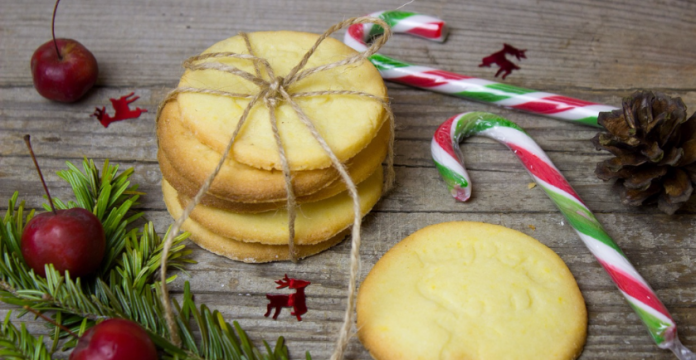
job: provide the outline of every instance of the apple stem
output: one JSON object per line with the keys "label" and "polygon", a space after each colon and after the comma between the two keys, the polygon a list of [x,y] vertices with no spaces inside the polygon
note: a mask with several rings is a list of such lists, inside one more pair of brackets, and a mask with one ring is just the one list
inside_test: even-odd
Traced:
{"label": "apple stem", "polygon": [[48,197],[49,203],[54,214],[57,215],[57,212],[54,205],[50,194],[39,166],[35,155],[31,145],[30,139],[30,135],[28,134],[24,136],[24,140],[28,148],[42,183],[45,191]]}
{"label": "apple stem", "polygon": [[52,36],[54,44],[59,60],[63,60],[63,59],[58,47],[54,29],[55,27],[55,19],[58,5],[60,1],[61,0],[57,0],[54,7],[52,18]]}
{"label": "apple stem", "polygon": [[58,323],[52,319],[44,315],[38,311],[32,308],[25,304],[22,308],[40,317],[46,321],[58,327],[72,336],[78,339],[79,339],[79,336],[66,327]]}

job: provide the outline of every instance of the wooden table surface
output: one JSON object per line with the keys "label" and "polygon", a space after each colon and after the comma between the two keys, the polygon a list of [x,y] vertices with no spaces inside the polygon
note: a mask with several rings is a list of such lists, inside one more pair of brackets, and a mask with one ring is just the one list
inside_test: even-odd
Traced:
{"label": "wooden table surface", "polygon": [[[40,207],[43,191],[21,137],[29,132],[53,195],[67,200],[72,193],[55,174],[67,161],[80,162],[83,156],[136,168],[133,178],[147,193],[140,206],[161,232],[171,223],[162,201],[154,124],[156,105],[180,78],[183,60],[240,31],[295,30],[319,33],[344,18],[400,7],[403,0],[344,1],[332,0],[199,0],[141,1],[65,0],[59,9],[56,26],[57,36],[77,39],[95,54],[101,68],[97,85],[82,101],[68,105],[51,102],[39,96],[33,87],[28,63],[35,48],[50,39],[51,0],[3,0],[0,4],[0,209],[3,213],[14,190],[33,207]],[[493,111],[518,123],[540,144],[666,305],[678,323],[682,342],[696,349],[696,235],[696,207],[694,199],[674,216],[663,215],[655,207],[635,208],[623,206],[613,186],[594,177],[595,164],[608,156],[595,150],[590,141],[597,129],[472,102],[394,84],[387,85],[396,119],[396,188],[364,219],[361,280],[388,248],[411,233],[427,225],[456,220],[480,221],[503,225],[529,234],[560,254],[576,278],[587,304],[589,315],[588,338],[581,359],[672,359],[674,355],[655,346],[641,322],[541,188],[528,189],[531,179],[515,157],[499,143],[476,137],[462,144],[474,186],[474,198],[468,203],[456,203],[449,195],[430,158],[430,139],[436,127],[450,116],[465,111]],[[414,1],[403,8],[446,19],[452,31],[444,44],[396,35],[380,52],[407,61],[492,80],[496,69],[477,67],[481,58],[501,49],[504,42],[527,50],[527,57],[505,83],[617,106],[622,97],[645,87],[681,97],[692,112],[696,109],[696,2],[689,0],[595,0],[443,1]],[[192,245],[197,264],[189,267],[191,285],[198,301],[220,310],[228,320],[237,319],[253,338],[272,340],[283,334],[296,360],[308,349],[316,359],[329,358],[344,313],[349,243],[345,243],[295,265],[286,262],[261,265],[242,264],[215,256]],[[286,273],[313,282],[307,290],[309,312],[301,323],[284,312],[276,322],[265,317],[265,293],[274,291],[273,281]],[[109,100],[132,92],[141,97],[136,104],[149,110],[139,118],[103,127],[90,115],[96,106],[109,106]],[[366,349],[353,337],[346,359],[370,359]],[[44,332],[41,324],[28,321],[31,331]],[[172,286],[180,292],[182,280]],[[10,308],[0,304],[0,314]]]}

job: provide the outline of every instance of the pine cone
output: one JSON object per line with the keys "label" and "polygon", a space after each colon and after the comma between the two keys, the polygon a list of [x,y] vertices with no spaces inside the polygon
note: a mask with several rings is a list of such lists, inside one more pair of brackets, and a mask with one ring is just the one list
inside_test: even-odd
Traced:
{"label": "pine cone", "polygon": [[696,113],[686,119],[686,107],[680,98],[671,98],[662,93],[647,91],[638,91],[623,100],[623,109],[599,113],[598,121],[609,133],[598,133],[592,140],[596,148],[610,151],[615,157],[597,164],[595,174],[602,180],[618,179],[623,185],[622,200],[624,204],[636,206],[657,201],[659,209],[671,215],[690,198],[696,181]]}

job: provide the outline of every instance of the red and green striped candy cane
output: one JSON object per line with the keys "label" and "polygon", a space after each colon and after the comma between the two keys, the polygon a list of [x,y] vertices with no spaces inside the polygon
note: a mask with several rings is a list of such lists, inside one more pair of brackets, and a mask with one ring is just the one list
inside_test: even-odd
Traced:
{"label": "red and green striped candy cane", "polygon": [[[538,91],[445,71],[429,67],[414,65],[379,54],[374,54],[368,58],[378,70],[384,79],[390,81],[445,94],[555,118],[597,127],[597,117],[599,112],[615,110],[615,107],[586,101],[551,93]],[[447,31],[445,22],[437,18],[410,12],[394,11],[383,11],[368,15],[380,18],[389,24],[395,33],[405,33],[440,42],[444,41]],[[344,37],[344,43],[358,51],[367,50],[366,41],[383,32],[381,27],[371,24],[357,24],[350,27]]]}
{"label": "red and green striped candy cane", "polygon": [[[443,42],[447,36],[448,30],[444,21],[437,18],[412,12],[398,11],[379,11],[366,16],[379,18],[386,22],[390,27],[392,32],[409,34],[434,41]],[[366,41],[385,32],[380,25],[371,24],[356,24],[349,27],[344,39],[345,43],[354,49],[360,52],[367,50]]]}
{"label": "red and green striped candy cane", "polygon": [[466,201],[471,195],[471,183],[463,165],[459,142],[464,138],[476,135],[484,136],[501,142],[516,154],[536,182],[556,205],[582,240],[609,275],[632,307],[647,327],[654,340],[661,348],[670,349],[682,360],[695,360],[696,356],[681,344],[677,335],[676,325],[669,313],[648,284],[630,263],[622,251],[606,232],[593,214],[587,207],[560,172],[536,143],[524,130],[514,123],[491,113],[479,112],[471,112],[457,115],[449,119],[438,128],[433,137],[431,149],[436,166],[456,200]]}

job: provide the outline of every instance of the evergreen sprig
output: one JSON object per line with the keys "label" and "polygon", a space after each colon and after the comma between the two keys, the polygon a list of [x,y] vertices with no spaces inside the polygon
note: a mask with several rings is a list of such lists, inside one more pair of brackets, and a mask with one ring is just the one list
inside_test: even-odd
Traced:
{"label": "evergreen sprig", "polygon": [[37,338],[30,334],[22,322],[20,330],[18,329],[10,322],[11,312],[8,312],[0,328],[0,358],[8,360],[51,360],[51,355],[44,345],[43,336]]}
{"label": "evergreen sprig", "polygon": [[[159,266],[163,253],[162,238],[155,232],[153,224],[148,222],[140,228],[133,228],[133,223],[144,214],[131,210],[141,194],[128,180],[134,169],[118,172],[118,168],[105,161],[101,173],[92,160],[84,159],[82,171],[68,161],[68,169],[57,173],[72,187],[76,200],[65,203],[54,198],[55,209],[65,209],[79,206],[92,212],[102,221],[105,231],[108,251],[97,274],[88,277],[72,279],[67,271],[64,276],[50,265],[46,265],[46,277],[37,276],[24,262],[20,249],[21,235],[26,224],[34,215],[34,210],[26,211],[24,201],[18,203],[18,192],[11,197],[0,231],[0,301],[23,308],[29,307],[42,312],[50,312],[56,322],[80,334],[103,319],[114,317],[129,319],[142,325],[166,359],[215,360],[219,359],[258,360],[287,360],[289,354],[281,336],[273,349],[264,341],[265,355],[255,347],[237,322],[227,323],[219,312],[196,304],[188,282],[184,283],[184,294],[181,304],[175,301],[179,334],[184,343],[180,347],[169,341],[169,330],[164,321],[164,307],[160,299]],[[63,350],[74,347],[77,341],[59,328],[50,324],[52,344],[50,351],[46,349],[42,336],[37,338],[27,332],[22,323],[20,331],[9,322],[9,314],[0,330],[0,358],[49,360],[63,338]],[[176,237],[168,256],[169,267],[185,271],[185,264],[194,262],[187,257],[190,253],[183,243],[189,234],[185,233]],[[175,275],[167,279],[168,283],[176,279]],[[21,310],[20,316],[26,314],[26,310]],[[307,352],[306,359],[312,359]]]}
{"label": "evergreen sprig", "polygon": [[[138,185],[130,186],[128,179],[133,173],[135,169],[129,168],[118,175],[118,166],[111,166],[107,158],[103,166],[101,178],[93,160],[84,159],[83,164],[84,173],[71,163],[67,162],[68,170],[58,171],[57,175],[69,183],[75,195],[77,202],[70,201],[66,204],[55,198],[54,203],[56,209],[65,209],[77,207],[81,207],[90,211],[102,222],[105,232],[107,252],[99,270],[99,274],[105,274],[111,267],[116,257],[123,249],[126,229],[129,225],[142,216],[143,212],[136,212],[129,217],[124,219],[127,213],[136,203],[142,193],[137,191]],[[44,203],[44,207],[48,212],[51,206]]]}

